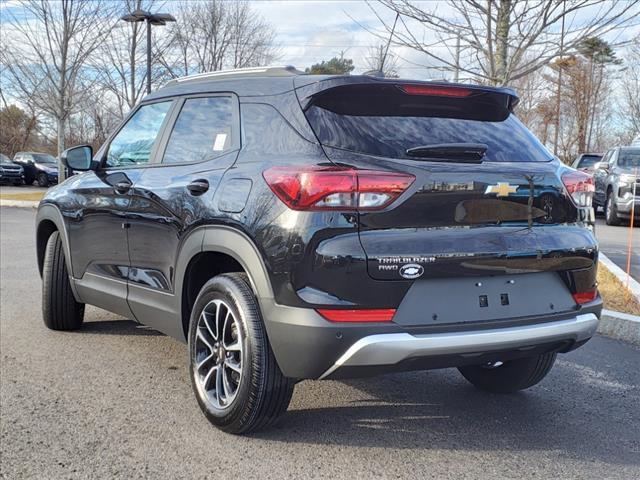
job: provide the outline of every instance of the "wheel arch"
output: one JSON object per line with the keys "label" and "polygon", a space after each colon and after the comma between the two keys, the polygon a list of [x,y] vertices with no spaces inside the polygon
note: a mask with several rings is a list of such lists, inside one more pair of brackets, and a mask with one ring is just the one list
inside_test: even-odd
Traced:
{"label": "wheel arch", "polygon": [[71,259],[71,254],[67,231],[63,217],[59,209],[54,204],[48,203],[39,206],[36,216],[36,251],[38,268],[41,278],[43,271],[44,259],[47,242],[52,234],[57,231],[59,233],[63,248],[65,260],[70,277],[71,288],[76,300],[81,301],[75,285]]}
{"label": "wheel arch", "polygon": [[[176,285],[176,294],[180,300],[180,306],[179,310],[182,322],[182,329],[186,340],[192,306],[198,293],[206,281],[219,274],[233,272],[243,272],[247,274],[253,291],[259,303],[265,298],[273,299],[273,292],[265,264],[257,247],[250,237],[238,229],[226,226],[209,226],[201,228],[196,237],[196,241],[201,238],[201,246],[197,251],[192,248],[183,248],[179,257],[177,269],[180,285]],[[192,240],[184,243],[194,244]],[[186,249],[188,254],[182,254]]]}

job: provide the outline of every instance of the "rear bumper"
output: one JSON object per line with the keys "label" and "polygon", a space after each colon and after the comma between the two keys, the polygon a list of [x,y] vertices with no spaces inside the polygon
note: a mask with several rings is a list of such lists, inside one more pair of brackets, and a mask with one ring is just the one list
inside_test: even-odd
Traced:
{"label": "rear bumper", "polygon": [[595,334],[599,320],[595,314],[587,313],[566,320],[541,324],[489,330],[417,335],[406,333],[383,334],[367,336],[354,343],[320,378],[327,378],[339,369],[345,367],[363,367],[396,365],[415,357],[425,358],[430,357],[457,356],[478,357],[483,353],[516,350],[526,352],[534,346],[568,342],[579,343],[586,341]]}
{"label": "rear bumper", "polygon": [[550,351],[567,352],[580,346],[595,333],[603,303],[600,298],[571,312],[517,319],[436,326],[403,326],[394,322],[382,323],[336,323],[327,321],[312,309],[285,306],[277,304],[270,298],[259,298],[261,308],[271,346],[281,371],[288,377],[303,379],[334,378],[368,376],[387,372],[460,366],[534,355]]}

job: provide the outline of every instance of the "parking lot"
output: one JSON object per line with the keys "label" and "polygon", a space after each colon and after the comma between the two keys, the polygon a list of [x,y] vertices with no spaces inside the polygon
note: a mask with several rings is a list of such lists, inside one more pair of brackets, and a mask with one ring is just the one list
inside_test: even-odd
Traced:
{"label": "parking lot", "polygon": [[511,396],[489,395],[473,389],[455,370],[410,373],[355,380],[317,382],[307,381],[298,384],[289,411],[277,428],[248,437],[232,437],[213,428],[200,413],[189,384],[185,346],[157,333],[93,308],[87,310],[84,329],[73,333],[52,332],[43,327],[40,312],[40,281],[35,263],[32,209],[1,208],[0,340],[1,362],[0,382],[2,459],[0,471],[3,478],[283,478],[472,478],[505,477],[636,478],[640,477],[640,351],[630,345],[598,336],[580,350],[563,356],[544,382],[524,393]]}

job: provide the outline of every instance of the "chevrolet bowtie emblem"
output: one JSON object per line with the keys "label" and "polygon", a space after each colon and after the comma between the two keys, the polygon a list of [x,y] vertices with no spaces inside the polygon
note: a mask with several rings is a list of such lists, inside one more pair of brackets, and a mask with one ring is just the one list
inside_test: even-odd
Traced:
{"label": "chevrolet bowtie emblem", "polygon": [[487,194],[496,193],[498,197],[505,197],[512,193],[516,193],[518,186],[513,186],[508,183],[497,182],[497,185],[488,185],[484,193]]}

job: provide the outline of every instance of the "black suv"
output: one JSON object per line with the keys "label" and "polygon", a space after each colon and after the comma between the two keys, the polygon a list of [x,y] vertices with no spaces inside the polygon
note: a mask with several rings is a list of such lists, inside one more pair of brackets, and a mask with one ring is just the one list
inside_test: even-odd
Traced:
{"label": "black suv", "polygon": [[144,99],[94,156],[88,145],[70,149],[61,157],[68,167],[82,172],[47,192],[37,213],[37,260],[43,279],[43,316],[47,327],[67,331],[81,327],[85,303],[118,313],[188,343],[191,379],[198,403],[210,421],[227,432],[244,433],[270,424],[286,410],[296,382],[301,379],[332,379],[406,370],[455,367],[473,384],[491,392],[513,392],[537,384],[551,368],[558,352],[568,352],[583,344],[595,333],[602,304],[595,285],[598,249],[593,232],[592,178],[559,163],[511,113],[518,100],[512,89],[365,77],[303,75],[291,68],[270,68],[206,74],[174,80]]}
{"label": "black suv", "polygon": [[45,187],[58,182],[58,168],[56,158],[49,154],[32,152],[18,152],[14,157],[14,162],[20,165],[24,168],[24,180],[26,185],[31,185],[35,180],[40,187]]}

